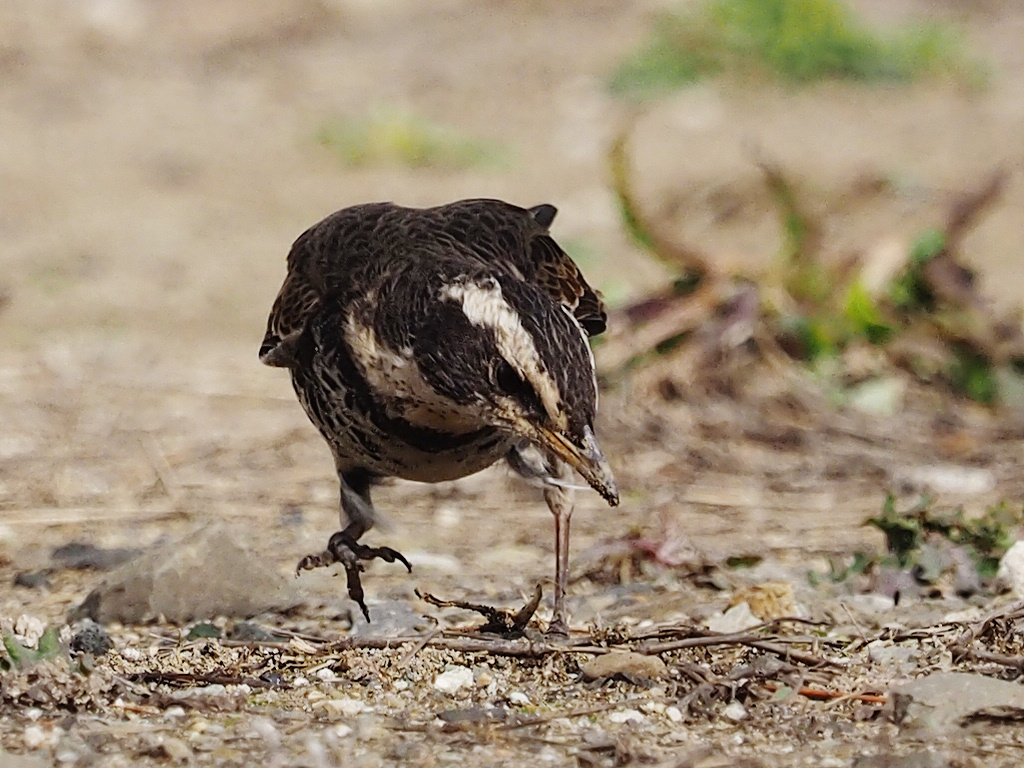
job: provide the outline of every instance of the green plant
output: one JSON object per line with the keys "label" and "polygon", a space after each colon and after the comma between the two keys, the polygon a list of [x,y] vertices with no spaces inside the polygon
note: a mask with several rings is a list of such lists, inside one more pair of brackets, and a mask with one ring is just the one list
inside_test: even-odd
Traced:
{"label": "green plant", "polygon": [[346,166],[359,167],[374,165],[396,165],[412,168],[430,167],[452,169],[508,165],[512,153],[498,143],[470,138],[450,128],[434,124],[408,112],[392,109],[380,109],[360,118],[331,120],[316,132],[315,141],[330,151]]}
{"label": "green plant", "polygon": [[3,633],[2,642],[6,656],[0,658],[0,669],[7,671],[14,669],[24,669],[44,660],[53,658],[63,652],[56,629],[51,627],[46,629],[39,639],[36,648],[30,648],[20,643],[12,633],[8,632]]}
{"label": "green plant", "polygon": [[657,21],[645,46],[622,62],[608,82],[612,92],[645,96],[664,92],[722,72],[773,76],[790,82],[808,82],[827,78],[869,81],[908,81],[927,75],[949,75],[975,85],[983,79],[976,64],[966,62],[958,35],[948,26],[936,24],[911,26],[884,34],[873,31],[841,0],[706,0],[691,11],[665,15]]}
{"label": "green plant", "polygon": [[[887,550],[883,553],[855,553],[849,565],[841,566],[830,562],[830,572],[824,577],[833,582],[842,582],[855,575],[868,574],[880,568],[889,568],[911,573],[919,583],[934,584],[955,567],[956,559],[950,555],[954,549],[966,554],[982,581],[994,579],[1001,558],[1015,541],[1015,531],[1024,521],[1024,511],[1010,507],[1004,502],[988,508],[979,517],[968,517],[962,507],[947,511],[935,510],[932,498],[923,495],[906,510],[898,510],[895,498],[890,493],[885,499],[879,514],[867,519],[864,523],[881,531],[885,537]],[[822,575],[810,574],[812,584],[823,581]]]}

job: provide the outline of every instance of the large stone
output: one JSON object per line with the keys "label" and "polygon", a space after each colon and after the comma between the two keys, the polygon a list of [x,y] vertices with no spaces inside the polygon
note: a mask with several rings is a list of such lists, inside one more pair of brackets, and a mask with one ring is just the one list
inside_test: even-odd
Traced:
{"label": "large stone", "polygon": [[223,524],[214,524],[177,541],[159,547],[127,563],[108,575],[73,613],[72,619],[88,617],[100,623],[116,621],[126,624],[144,623],[160,616],[175,624],[221,616],[245,618],[268,610],[288,607],[298,602],[292,585],[282,576],[266,566],[260,555],[249,552],[238,543],[238,536]]}
{"label": "large stone", "polygon": [[987,714],[1004,716],[1024,711],[1024,685],[977,674],[950,672],[939,672],[916,679],[893,690],[898,717],[902,726],[937,731],[943,731],[958,728],[966,719]]}
{"label": "large stone", "polygon": [[613,651],[595,657],[581,664],[580,671],[585,680],[591,681],[622,677],[635,681],[654,680],[666,677],[668,673],[667,667],[659,657],[627,651]]}

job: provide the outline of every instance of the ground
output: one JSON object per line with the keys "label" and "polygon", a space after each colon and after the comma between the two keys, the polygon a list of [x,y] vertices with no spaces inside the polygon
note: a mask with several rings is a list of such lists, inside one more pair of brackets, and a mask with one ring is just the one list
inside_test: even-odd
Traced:
{"label": "ground", "polygon": [[[166,622],[108,626],[116,649],[96,659],[90,675],[70,671],[65,656],[0,678],[0,756],[86,765],[442,765],[586,764],[916,766],[1017,764],[1020,734],[995,719],[934,734],[902,723],[891,688],[936,669],[1010,676],[1013,668],[963,651],[963,625],[1005,605],[1005,598],[919,595],[898,603],[810,585],[806,574],[883,542],[862,520],[879,510],[886,490],[939,490],[939,503],[976,512],[1000,500],[1021,503],[1022,420],[912,385],[898,414],[882,419],[836,408],[796,369],[724,386],[688,386],[671,361],[618,383],[602,396],[600,433],[624,491],[622,507],[610,511],[595,494],[580,493],[574,518],[572,609],[580,650],[465,648],[445,633],[424,648],[381,640],[474,623],[468,613],[428,606],[414,592],[514,606],[553,570],[551,521],[537,491],[496,468],[464,481],[431,487],[395,482],[375,494],[391,528],[371,535],[411,556],[414,572],[376,562],[364,578],[372,609],[395,612],[394,624],[359,625],[339,579],[322,572],[291,579],[297,558],[320,548],[336,524],[336,483],[327,451],[297,405],[282,371],[260,367],[255,355],[292,238],[337,207],[379,198],[420,205],[483,195],[560,207],[554,230],[614,303],[662,284],[667,273],[632,245],[621,228],[606,174],[607,144],[633,112],[602,86],[608,71],[639,42],[659,2],[327,2],[208,3],[201,18],[183,1],[17,2],[0,8],[0,425],[0,581],[49,568],[49,587],[12,586],[0,593],[0,621],[24,616],[59,626],[103,576],[92,570],[53,569],[52,549],[70,542],[147,549],[220,523],[260,566],[286,581],[298,604],[254,617],[255,624],[289,633],[270,641],[183,640],[184,629]],[[640,196],[684,237],[729,262],[765,263],[778,243],[772,208],[761,200],[749,146],[768,153],[823,198],[869,172],[898,176],[910,191],[900,207],[871,205],[833,224],[835,250],[865,249],[933,222],[947,194],[975,185],[997,165],[1019,170],[1024,136],[1024,13],[1013,2],[862,2],[855,6],[878,23],[919,16],[952,19],[991,68],[990,84],[980,91],[944,83],[875,89],[858,86],[701,85],[649,107],[638,120],[631,144]],[[375,110],[398,109],[508,148],[503,162],[450,170],[344,166],[315,139],[325,124]],[[665,671],[588,682],[581,671],[607,648],[689,640],[742,589],[778,581],[793,588],[792,610],[819,624],[783,623],[717,646],[683,645],[659,652]],[[1002,306],[1018,301],[1024,182],[1012,175],[1004,197],[963,244],[989,295]],[[768,639],[807,654],[805,660],[748,645]],[[640,556],[647,543],[680,563],[673,568]],[[873,642],[913,650],[903,661],[868,648]],[[1012,655],[1014,632],[995,641],[987,649]],[[727,559],[762,557],[752,569],[727,568]]]}

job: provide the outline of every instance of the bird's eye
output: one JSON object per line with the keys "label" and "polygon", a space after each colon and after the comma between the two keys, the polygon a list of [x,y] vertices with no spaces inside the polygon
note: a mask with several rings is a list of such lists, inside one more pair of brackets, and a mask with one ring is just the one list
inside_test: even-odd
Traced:
{"label": "bird's eye", "polygon": [[517,394],[523,390],[525,383],[508,362],[503,360],[497,367],[495,371],[495,380],[497,385],[505,392],[509,394]]}

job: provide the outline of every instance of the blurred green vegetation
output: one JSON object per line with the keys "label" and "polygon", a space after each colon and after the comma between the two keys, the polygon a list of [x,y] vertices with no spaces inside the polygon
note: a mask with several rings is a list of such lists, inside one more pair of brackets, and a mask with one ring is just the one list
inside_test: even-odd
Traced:
{"label": "blurred green vegetation", "polygon": [[361,167],[374,165],[394,165],[409,168],[434,168],[457,170],[484,167],[506,168],[513,163],[513,154],[510,149],[496,142],[472,138],[448,127],[438,125],[409,112],[391,108],[376,110],[365,116],[331,120],[320,127],[315,136],[316,142],[327,149],[348,167]]}
{"label": "blurred green vegetation", "polygon": [[984,81],[983,68],[964,54],[962,40],[951,26],[934,23],[913,25],[883,33],[872,30],[841,0],[704,0],[691,10],[665,14],[658,19],[645,45],[621,63],[608,82],[614,93],[653,96],[724,72],[759,77],[770,75],[789,82],[802,83],[824,79],[846,79],[873,82],[907,82],[923,76],[947,76],[975,87]]}
{"label": "blurred green vegetation", "polygon": [[[966,273],[963,302],[936,294],[936,279],[928,270],[941,263],[959,268],[947,251],[945,234],[935,229],[919,233],[903,269],[896,273],[881,294],[872,296],[858,280],[844,280],[841,275],[831,274],[816,260],[797,261],[784,284],[789,295],[797,299],[797,311],[778,312],[779,342],[793,357],[805,361],[814,371],[842,370],[834,364],[851,345],[867,344],[885,351],[891,342],[901,341],[904,350],[920,346],[930,362],[911,366],[920,378],[944,382],[954,391],[982,404],[1021,403],[1020,393],[1024,388],[1024,358],[1008,334],[1003,345],[996,336],[1011,331],[1000,328],[1003,321],[989,317],[986,307],[974,303],[973,275]],[[809,283],[822,288],[814,293],[805,289]],[[936,341],[938,345],[926,344],[927,338]]]}
{"label": "blurred green vegetation", "polygon": [[[854,576],[870,574],[885,569],[909,574],[920,585],[933,585],[955,579],[954,572],[958,563],[965,560],[970,563],[984,587],[991,588],[1003,556],[1016,541],[1016,532],[1024,521],[1024,512],[1003,502],[989,507],[980,516],[968,516],[962,507],[949,511],[937,510],[931,497],[923,496],[903,510],[898,509],[895,496],[886,495],[880,514],[866,520],[865,524],[880,530],[886,538],[886,551],[882,553],[856,552],[846,565],[831,563],[827,580],[840,583]],[[811,573],[812,584],[822,582],[821,575]]]}
{"label": "blurred green vegetation", "polygon": [[0,655],[0,671],[9,671],[13,669],[25,669],[39,662],[54,658],[63,652],[56,629],[49,627],[39,639],[35,648],[31,648],[24,645],[17,640],[13,633],[3,632],[2,639],[3,655]]}

